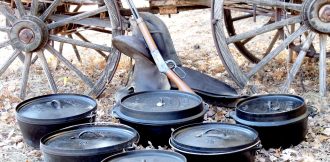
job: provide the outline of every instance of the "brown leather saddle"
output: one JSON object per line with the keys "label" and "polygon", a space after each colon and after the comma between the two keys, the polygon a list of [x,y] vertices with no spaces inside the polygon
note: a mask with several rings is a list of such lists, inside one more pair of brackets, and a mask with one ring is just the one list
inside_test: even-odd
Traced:
{"label": "brown leather saddle", "polygon": [[[184,67],[178,57],[174,48],[173,42],[166,26],[163,21],[156,16],[150,13],[142,13],[140,14],[146,23],[165,61],[169,61],[169,66],[175,66],[174,71],[198,94],[205,99],[213,101],[229,98],[239,98],[236,90],[225,83],[200,72],[187,67]],[[119,36],[114,38],[112,42],[114,47],[124,54],[134,59],[135,60],[134,69],[128,85],[117,93],[116,98],[117,102],[122,97],[128,94],[136,92],[157,90],[164,89],[162,90],[177,89],[176,85],[170,83],[166,76],[160,73],[155,65],[141,33],[137,26],[134,24],[132,25],[133,31],[133,36]],[[220,105],[224,102],[223,100]]]}

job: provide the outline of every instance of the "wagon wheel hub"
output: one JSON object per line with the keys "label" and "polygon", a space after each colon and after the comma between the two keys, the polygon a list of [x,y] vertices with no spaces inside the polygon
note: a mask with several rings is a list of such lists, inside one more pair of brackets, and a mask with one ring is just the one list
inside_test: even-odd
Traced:
{"label": "wagon wheel hub", "polygon": [[326,0],[320,0],[312,1],[314,0],[310,0],[305,2],[304,8],[303,10],[305,19],[308,25],[315,31],[319,33],[324,33],[329,34],[330,32],[330,2]]}
{"label": "wagon wheel hub", "polygon": [[47,43],[48,39],[48,33],[46,25],[38,18],[37,18],[33,16],[27,16],[20,19],[16,22],[13,25],[10,31],[9,35],[11,42],[12,46],[18,49],[26,52],[30,52],[35,51],[43,47]]}

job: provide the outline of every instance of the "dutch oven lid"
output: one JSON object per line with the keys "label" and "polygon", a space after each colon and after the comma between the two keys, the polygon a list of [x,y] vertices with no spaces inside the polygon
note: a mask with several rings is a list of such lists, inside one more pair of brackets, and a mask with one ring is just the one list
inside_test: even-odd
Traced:
{"label": "dutch oven lid", "polygon": [[48,119],[58,119],[70,117],[80,115],[90,111],[96,108],[97,104],[95,100],[87,96],[80,95],[76,94],[53,94],[51,95],[46,95],[37,97],[24,101],[18,105],[16,110],[19,116],[31,119],[41,119],[39,120]]}
{"label": "dutch oven lid", "polygon": [[251,128],[242,125],[238,125],[221,123],[203,123],[201,124],[194,124],[181,127],[175,130],[172,134],[170,141],[170,143],[174,148],[183,152],[188,152],[191,154],[205,153],[216,154],[224,154],[241,151],[255,146],[260,143],[257,132]]}
{"label": "dutch oven lid", "polygon": [[269,95],[264,95],[256,96],[245,99],[238,103],[238,104],[237,108],[241,110],[249,113],[262,114],[270,114],[284,112],[290,111],[298,108],[304,105],[304,100],[300,97],[292,95],[282,94],[267,94]]}
{"label": "dutch oven lid", "polygon": [[137,142],[139,138],[137,131],[130,127],[123,125],[119,124],[99,123],[91,123],[87,124],[82,124],[69,127],[53,132],[45,136],[41,140],[41,150],[47,152],[51,154],[60,154],[62,155],[74,153],[91,153],[113,152],[117,151],[122,150],[128,147],[131,147],[133,143]]}
{"label": "dutch oven lid", "polygon": [[190,117],[199,114],[204,111],[204,108],[202,100],[199,96],[184,92],[167,90],[169,91],[159,91],[141,92],[126,96],[121,101],[119,108],[119,113],[117,112],[115,113],[119,114],[125,118],[139,119],[148,120],[160,121],[171,120],[176,120]]}
{"label": "dutch oven lid", "polygon": [[268,94],[266,95],[259,95],[251,97],[244,99],[237,104],[236,115],[238,118],[249,121],[270,122],[276,121],[280,121],[292,119],[300,116],[306,113],[307,109],[305,104],[304,99],[298,96],[286,94]]}
{"label": "dutch oven lid", "polygon": [[160,150],[141,150],[137,151],[134,151],[122,153],[112,156],[109,157],[103,160],[102,162],[185,162],[187,161],[185,157],[182,155],[178,153],[168,151]]}

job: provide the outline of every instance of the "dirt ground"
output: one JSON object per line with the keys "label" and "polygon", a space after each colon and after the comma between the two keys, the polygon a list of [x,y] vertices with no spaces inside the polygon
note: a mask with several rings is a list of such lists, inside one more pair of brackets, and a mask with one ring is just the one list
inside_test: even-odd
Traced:
{"label": "dirt ground", "polygon": [[[184,65],[208,74],[229,84],[236,88],[240,92],[244,93],[244,91],[238,89],[225,70],[216,51],[211,33],[210,16],[210,9],[199,10],[183,12],[170,16],[160,16],[168,26],[174,42],[178,54]],[[279,161],[306,162],[320,161],[325,162],[330,161],[330,111],[329,106],[326,101],[322,109],[320,105],[321,101],[319,97],[315,75],[317,76],[317,66],[313,63],[308,62],[303,65],[309,68],[305,73],[310,72],[305,78],[304,84],[307,88],[303,90],[299,81],[294,83],[290,92],[303,96],[308,104],[315,107],[320,111],[315,117],[309,117],[309,122],[308,133],[305,140],[300,145],[283,150],[281,148],[265,150],[263,149],[258,152],[256,161],[261,162],[275,162]],[[42,161],[42,154],[39,150],[35,150],[24,143],[21,133],[16,123],[14,114],[16,105],[22,101],[18,98],[20,74],[17,72],[18,68],[14,66],[0,78],[0,147],[0,161],[14,162],[21,161]],[[126,81],[127,74],[128,58],[123,58],[121,64],[112,82],[107,87],[103,95],[97,100],[98,104],[97,121],[108,122],[115,121],[108,113],[114,104],[114,94],[118,88],[122,87]],[[259,85],[261,88],[261,93],[274,92],[278,85],[276,78],[282,79],[282,77],[278,77],[276,71],[268,73],[259,79]],[[47,86],[46,80],[39,77],[40,71],[31,71],[34,76],[31,80],[38,80],[39,83],[34,84],[30,84],[28,97],[31,97],[43,94],[50,93]],[[207,121],[226,122],[235,122],[227,117],[227,113],[234,109],[212,106],[206,118]],[[68,80],[68,88],[62,91],[70,91],[70,88],[74,89],[78,87],[84,88],[78,83],[71,83]],[[66,70],[61,66],[56,72],[57,75],[66,75]],[[232,53],[239,59],[241,58],[235,49],[231,46]],[[281,65],[277,64],[272,67],[265,67],[270,68],[280,69]],[[242,58],[241,63],[248,65],[247,61]],[[90,66],[87,64],[80,64],[81,67]],[[330,98],[323,98],[323,103]],[[242,23],[242,29],[247,24]],[[86,59],[92,57],[87,54]],[[83,54],[90,52],[84,50]],[[47,61],[55,61],[51,59]],[[92,63],[100,63],[96,61]]]}

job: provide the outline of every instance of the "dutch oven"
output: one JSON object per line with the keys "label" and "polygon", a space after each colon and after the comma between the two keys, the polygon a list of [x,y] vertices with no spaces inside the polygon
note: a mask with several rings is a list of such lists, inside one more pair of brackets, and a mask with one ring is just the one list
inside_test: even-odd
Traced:
{"label": "dutch oven", "polygon": [[51,162],[82,162],[80,161],[89,162],[98,162],[107,157],[114,154],[121,152],[126,149],[129,150],[133,148],[133,144],[139,140],[139,135],[137,131],[130,127],[125,125],[120,124],[106,123],[88,123],[67,127],[62,129],[48,134],[43,137],[40,142],[40,148],[44,156],[44,161]]}
{"label": "dutch oven", "polygon": [[292,145],[296,145],[300,143],[305,137],[307,133],[307,127],[309,112],[306,105],[304,99],[298,96],[286,94],[269,94],[265,95],[259,95],[250,97],[243,99],[238,103],[235,111],[230,113],[230,115],[237,123],[245,125],[253,128],[258,131],[263,147],[268,148],[287,148]]}
{"label": "dutch oven", "polygon": [[35,148],[39,148],[40,140],[42,136],[53,131],[69,126],[83,123],[94,122],[96,113],[97,105],[96,101],[90,97],[76,94],[54,94],[50,95],[46,95],[33,98],[26,100],[19,104],[16,108],[16,118],[20,129],[23,135],[24,142]]}
{"label": "dutch oven", "polygon": [[161,91],[152,91],[135,93],[122,98],[119,104],[113,109],[112,114],[119,119],[121,123],[126,124],[136,129],[141,134],[140,144],[147,145],[149,140],[154,146],[167,145],[172,131],[170,130],[184,125],[203,121],[204,114],[208,111],[208,106],[204,104],[201,98],[197,95],[180,91],[170,90],[165,90]]}
{"label": "dutch oven", "polygon": [[200,123],[198,124],[192,124],[181,127],[177,129],[173,132],[169,142],[172,148],[176,151],[182,154],[186,157],[189,162],[237,162],[235,161],[244,162],[253,162],[255,159],[256,150],[260,149],[260,141],[258,137],[258,133],[253,129],[246,126],[233,124],[219,123]]}
{"label": "dutch oven", "polygon": [[187,162],[186,158],[182,155],[178,153],[170,151],[158,150],[139,150],[137,151],[131,151],[114,155],[102,160],[102,162]]}

